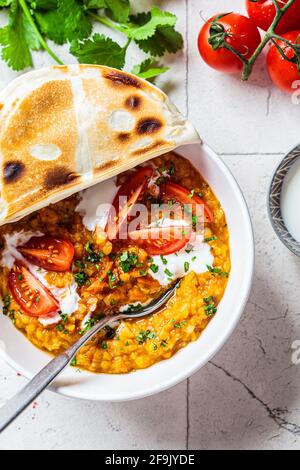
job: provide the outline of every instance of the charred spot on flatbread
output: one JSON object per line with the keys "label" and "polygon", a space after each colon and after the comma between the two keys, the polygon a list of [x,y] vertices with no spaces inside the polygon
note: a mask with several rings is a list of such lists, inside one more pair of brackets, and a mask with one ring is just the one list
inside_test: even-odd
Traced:
{"label": "charred spot on flatbread", "polygon": [[122,142],[127,142],[130,138],[130,133],[121,133],[119,134],[118,135],[118,139]]}
{"label": "charred spot on flatbread", "polygon": [[152,134],[158,131],[162,128],[162,123],[159,119],[150,117],[150,118],[143,119],[138,122],[137,127],[137,133],[141,135],[142,134]]}
{"label": "charred spot on flatbread", "polygon": [[141,97],[140,97],[136,95],[132,95],[128,97],[125,102],[125,107],[126,107],[131,110],[137,110],[140,108],[141,104]]}
{"label": "charred spot on flatbread", "polygon": [[47,172],[45,179],[45,187],[48,189],[54,189],[52,188],[63,186],[70,183],[76,179],[80,176],[76,174],[71,172],[68,168],[64,167],[58,167],[52,169]]}
{"label": "charred spot on flatbread", "polygon": [[25,165],[20,161],[11,161],[7,163],[6,163],[3,168],[3,177],[5,182],[8,183],[13,183],[17,181],[21,178],[25,171]]}
{"label": "charred spot on flatbread", "polygon": [[119,86],[125,86],[137,88],[141,88],[141,82],[137,79],[132,76],[126,74],[121,72],[113,71],[114,72],[109,72],[104,75],[104,77],[108,80],[110,80],[112,84]]}

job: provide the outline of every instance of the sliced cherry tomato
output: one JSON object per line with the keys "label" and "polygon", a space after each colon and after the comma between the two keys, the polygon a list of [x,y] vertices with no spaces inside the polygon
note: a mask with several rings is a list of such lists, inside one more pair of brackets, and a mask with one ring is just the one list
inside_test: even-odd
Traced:
{"label": "sliced cherry tomato", "polygon": [[172,226],[168,227],[152,227],[134,231],[129,234],[130,238],[138,243],[146,250],[149,255],[168,255],[180,251],[189,241],[191,237],[192,229],[186,226]]}
{"label": "sliced cherry tomato", "polygon": [[170,200],[174,199],[183,205],[192,205],[193,215],[196,215],[197,209],[197,205],[203,206],[205,219],[206,222],[213,222],[214,218],[212,212],[208,206],[202,198],[183,187],[182,186],[172,182],[167,182],[165,186],[165,195],[163,196],[164,200]]}
{"label": "sliced cherry tomato", "polygon": [[33,317],[47,317],[55,315],[55,312],[59,309],[59,305],[57,301],[43,284],[22,264],[17,262],[9,273],[8,282],[8,286],[13,297],[24,312]]}
{"label": "sliced cherry tomato", "polygon": [[[272,0],[246,0],[247,10],[249,15],[254,21],[257,26],[264,30],[268,30],[272,23],[275,17],[275,6]],[[276,32],[280,34],[295,30],[300,28],[300,0],[295,0],[295,1],[286,12],[283,16],[276,28]],[[282,8],[289,0],[277,0],[278,5]]]}
{"label": "sliced cherry tomato", "polygon": [[[110,240],[117,238],[122,226],[126,221],[134,205],[143,193],[149,180],[153,174],[153,168],[148,166],[149,167],[142,167],[130,176],[117,192],[112,204],[112,209],[109,214],[106,229],[107,235]],[[127,197],[127,203],[120,208],[121,200],[120,202],[120,197]]]}
{"label": "sliced cherry tomato", "polygon": [[199,34],[198,41],[198,46],[200,54],[205,62],[211,67],[219,71],[227,73],[238,73],[243,67],[243,62],[238,56],[229,49],[229,47],[234,49],[246,59],[249,59],[260,43],[261,39],[259,31],[253,20],[242,15],[234,13],[227,13],[216,15],[208,20],[202,28]]}
{"label": "sliced cherry tomato", "polygon": [[49,271],[54,271],[63,272],[69,270],[74,256],[74,245],[69,241],[64,239],[54,238],[46,236],[40,237],[32,237],[25,245],[17,247],[18,249],[26,259],[34,264],[43,268]]}
{"label": "sliced cherry tomato", "polygon": [[[274,44],[270,48],[267,57],[267,66],[270,77],[273,82],[277,87],[290,94],[294,93],[299,85],[300,81],[300,74],[298,69],[296,63],[286,60],[280,53]],[[300,29],[298,31],[294,31],[281,35],[284,38],[292,44],[300,46]],[[286,42],[277,40],[277,43],[287,57],[291,59],[295,58],[295,52]]]}

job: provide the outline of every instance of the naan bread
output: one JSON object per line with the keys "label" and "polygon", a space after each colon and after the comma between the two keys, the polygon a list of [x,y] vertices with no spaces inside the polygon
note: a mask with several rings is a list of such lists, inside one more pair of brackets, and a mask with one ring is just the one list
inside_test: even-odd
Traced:
{"label": "naan bread", "polygon": [[0,154],[1,162],[0,225],[17,220],[34,211],[65,198],[72,194],[135,166],[149,159],[173,149],[180,145],[199,141],[199,137],[193,127],[183,117],[163,92],[151,84],[133,75],[103,66],[81,65],[70,65],[43,69],[25,74],[13,81],[0,94]]}

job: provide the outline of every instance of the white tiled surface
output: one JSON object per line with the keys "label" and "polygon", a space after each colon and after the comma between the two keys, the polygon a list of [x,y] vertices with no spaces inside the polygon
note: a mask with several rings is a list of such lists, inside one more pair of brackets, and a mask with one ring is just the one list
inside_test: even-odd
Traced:
{"label": "white tiled surface", "polygon": [[[180,29],[186,35],[188,52],[171,59],[172,71],[159,83],[197,126],[205,140],[216,149],[231,169],[244,191],[253,220],[256,240],[256,266],[253,290],[242,320],[232,337],[214,360],[189,380],[164,393],[131,403],[115,404],[84,403],[65,399],[47,392],[14,424],[0,437],[0,449],[73,449],[179,449],[240,448],[247,449],[300,448],[300,369],[291,360],[293,341],[300,339],[300,261],[286,250],[276,238],[269,224],[266,208],[267,190],[271,175],[284,153],[300,140],[300,106],[293,105],[289,98],[272,88],[261,60],[249,84],[243,84],[236,78],[215,74],[200,61],[196,47],[196,38],[201,22],[199,11],[205,18],[216,12],[242,10],[241,0],[169,0],[160,3],[177,11],[180,18]],[[23,385],[25,380],[4,364],[0,364],[0,402],[11,396]],[[6,83],[15,75],[2,64],[0,70],[0,80]],[[44,54],[40,53],[35,58],[36,67],[51,63]],[[63,50],[56,48],[63,59],[70,62],[70,56]],[[131,63],[138,57],[136,50],[131,49]],[[148,5],[154,3],[145,1],[135,3]]]}

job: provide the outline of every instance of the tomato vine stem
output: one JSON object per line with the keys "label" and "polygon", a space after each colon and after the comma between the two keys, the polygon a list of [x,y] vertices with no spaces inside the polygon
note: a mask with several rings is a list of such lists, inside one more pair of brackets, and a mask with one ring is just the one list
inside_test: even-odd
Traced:
{"label": "tomato vine stem", "polygon": [[[275,29],[285,13],[291,7],[295,0],[289,0],[281,9],[276,0],[272,0],[275,7],[276,13],[273,22],[270,27],[267,31],[262,41],[249,60],[243,61],[244,65],[242,76],[242,80],[247,81],[252,73],[253,67],[256,61],[263,50],[266,46],[268,42],[275,38],[277,40],[282,40],[283,42],[287,42],[285,39],[275,33]],[[294,47],[290,43],[289,44],[290,47]]]}

